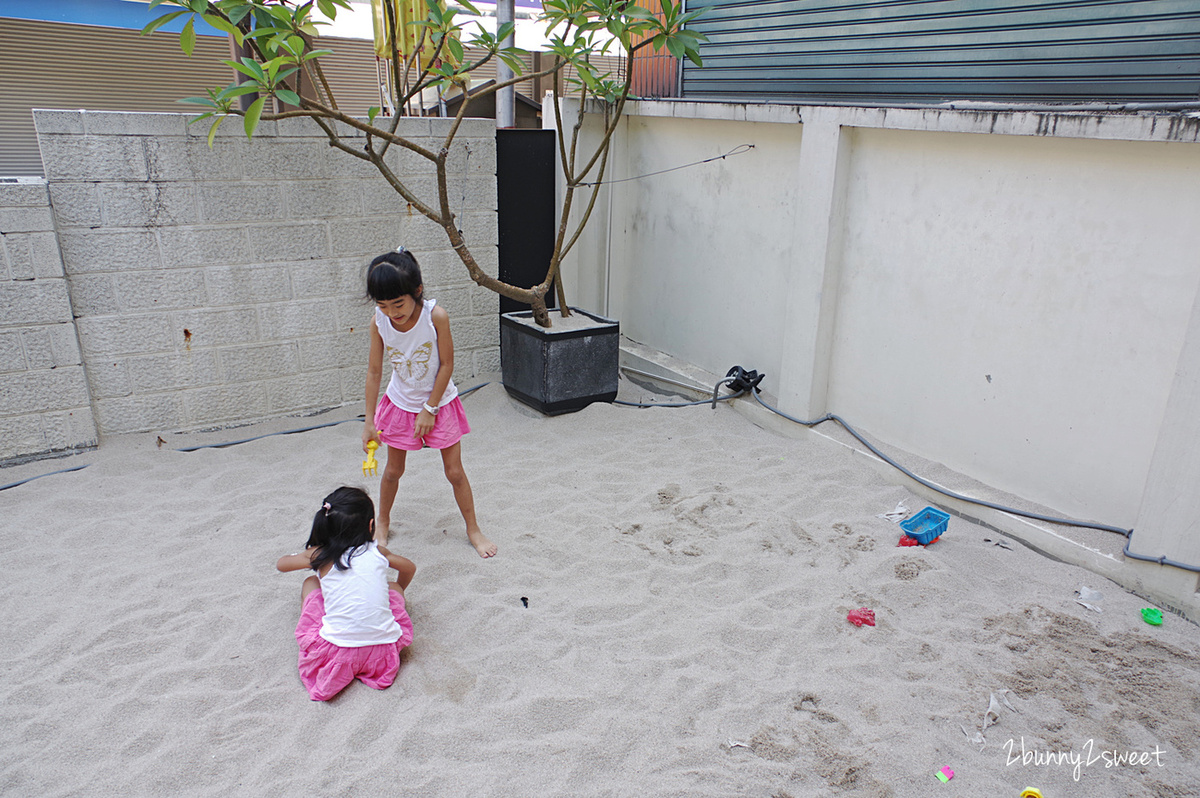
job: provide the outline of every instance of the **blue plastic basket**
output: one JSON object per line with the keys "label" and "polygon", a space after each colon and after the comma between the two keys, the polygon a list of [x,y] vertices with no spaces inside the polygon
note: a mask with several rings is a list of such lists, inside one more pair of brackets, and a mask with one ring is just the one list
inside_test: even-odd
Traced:
{"label": "blue plastic basket", "polygon": [[915,515],[900,522],[901,527],[909,537],[913,538],[923,545],[927,545],[941,536],[948,526],[949,514],[931,506],[927,506]]}

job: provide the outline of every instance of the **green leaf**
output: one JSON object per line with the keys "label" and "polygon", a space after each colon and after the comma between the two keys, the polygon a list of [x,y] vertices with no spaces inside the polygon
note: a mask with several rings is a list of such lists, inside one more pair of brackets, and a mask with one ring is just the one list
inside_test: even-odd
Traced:
{"label": "green leaf", "polygon": [[247,56],[241,59],[241,63],[245,68],[244,73],[264,84],[268,82],[263,69],[254,59]]}
{"label": "green leaf", "polygon": [[246,112],[244,123],[245,131],[249,140],[258,126],[266,98],[261,97],[254,102]]}
{"label": "green leaf", "polygon": [[265,6],[266,12],[285,25],[290,30],[292,27],[294,20],[292,12],[282,5]]}
{"label": "green leaf", "polygon": [[227,11],[227,15],[230,21],[235,25],[240,25],[243,20],[251,13],[253,7],[248,4],[244,4]]}
{"label": "green leaf", "polygon": [[178,100],[175,102],[201,105],[209,107],[217,107],[215,101],[207,97],[191,97]]}
{"label": "green leaf", "polygon": [[481,12],[472,4],[466,0],[457,0],[458,5],[462,6],[464,8],[472,14],[476,16],[482,16]]}
{"label": "green leaf", "polygon": [[141,30],[140,35],[148,35],[163,25],[188,12],[183,10],[168,13],[151,21]]}
{"label": "green leaf", "polygon": [[254,28],[254,30],[246,34],[246,38],[260,39],[265,37],[290,34],[292,32],[290,28],[281,28],[268,26]]}
{"label": "green leaf", "polygon": [[234,37],[239,45],[243,44],[244,36],[242,31],[225,20],[224,18],[208,14],[204,14],[201,18],[213,27],[221,30]]}
{"label": "green leaf", "polygon": [[297,108],[301,106],[301,99],[298,94],[288,89],[281,89],[283,88],[275,90],[275,95],[290,105],[297,107]]}
{"label": "green leaf", "polygon": [[196,39],[196,35],[194,29],[194,17],[189,19],[180,35],[180,44],[181,48],[186,55],[190,57],[194,49]]}
{"label": "green leaf", "polygon": [[225,118],[224,116],[217,116],[211,126],[207,136],[208,146],[211,150],[214,144],[214,139],[218,128]]}
{"label": "green leaf", "polygon": [[463,46],[459,40],[451,38],[446,40],[446,48],[449,52],[451,59],[459,63],[462,63],[464,54]]}
{"label": "green leaf", "polygon": [[265,76],[262,71],[251,59],[247,58],[243,61],[249,61],[256,67],[252,69],[244,63],[240,63],[230,60],[223,60],[222,63],[250,78],[257,83],[266,83]]}
{"label": "green leaf", "polygon": [[263,67],[270,83],[274,83],[278,72],[284,65],[293,62],[286,55],[273,58],[263,64]]}
{"label": "green leaf", "polygon": [[683,43],[687,47],[691,49],[696,49],[705,40],[703,35],[689,30],[681,30],[675,33],[675,37]]}
{"label": "green leaf", "polygon": [[600,84],[590,72],[582,70],[579,70],[578,74],[579,76],[590,91],[597,93],[599,93]]}
{"label": "green leaf", "polygon": [[520,56],[506,50],[498,53],[497,57],[511,69],[515,75],[523,75],[524,63]]}
{"label": "green leaf", "polygon": [[322,14],[331,19],[334,19],[336,15],[336,8],[331,0],[317,0],[318,7]]}
{"label": "green leaf", "polygon": [[381,107],[375,106],[368,109],[368,124],[373,124],[374,120],[381,110]]}
{"label": "green leaf", "polygon": [[220,96],[223,100],[254,93],[261,91],[261,87],[256,83],[252,81],[247,82],[235,87],[230,87],[222,91]]}

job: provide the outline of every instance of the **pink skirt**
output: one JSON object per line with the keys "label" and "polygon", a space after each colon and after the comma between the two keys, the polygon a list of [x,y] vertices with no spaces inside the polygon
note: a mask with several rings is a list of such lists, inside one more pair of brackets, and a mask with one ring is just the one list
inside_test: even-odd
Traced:
{"label": "pink skirt", "polygon": [[403,595],[393,590],[388,591],[391,611],[402,631],[400,639],[393,643],[350,648],[338,646],[322,638],[319,633],[324,618],[324,601],[322,592],[318,587],[305,597],[295,634],[299,647],[299,672],[301,680],[313,700],[328,701],[357,678],[372,689],[385,689],[393,683],[398,672],[400,651],[411,643],[413,635],[411,621],[406,611]]}
{"label": "pink skirt", "polygon": [[425,446],[439,450],[454,446],[470,429],[464,410],[458,397],[440,408],[433,428],[423,440],[415,437],[414,433],[417,414],[400,409],[384,394],[378,405],[374,421],[375,427],[382,442],[391,447],[411,451],[419,450]]}

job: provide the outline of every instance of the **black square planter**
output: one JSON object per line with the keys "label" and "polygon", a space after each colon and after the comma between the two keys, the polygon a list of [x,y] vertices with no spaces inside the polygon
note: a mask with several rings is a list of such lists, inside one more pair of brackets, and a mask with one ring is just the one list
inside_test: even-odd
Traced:
{"label": "black square planter", "polygon": [[500,333],[502,381],[509,394],[548,416],[576,411],[595,401],[610,402],[617,396],[619,357],[619,322],[572,308],[572,312],[588,317],[600,325],[579,329],[543,328],[520,321],[532,317],[532,311],[518,311],[500,315]]}

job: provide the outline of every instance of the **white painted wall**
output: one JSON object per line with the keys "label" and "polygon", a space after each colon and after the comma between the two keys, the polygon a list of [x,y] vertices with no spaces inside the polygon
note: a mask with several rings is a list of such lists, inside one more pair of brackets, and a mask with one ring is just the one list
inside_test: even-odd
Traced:
{"label": "white painted wall", "polygon": [[[785,308],[789,265],[795,257],[793,236],[794,206],[801,187],[798,170],[800,131],[799,124],[742,124],[725,121],[657,119],[635,116],[628,118],[610,160],[608,180],[625,180],[602,189],[594,218],[564,271],[569,303],[607,313],[621,321],[622,334],[721,374],[736,363],[778,373],[786,345],[776,325]],[[644,179],[627,179],[680,165],[715,158],[750,142],[756,146],[747,153]],[[611,246],[611,277],[605,297],[605,253]],[[611,228],[604,220],[611,189],[614,214]],[[652,208],[650,214],[630,210]]]}
{"label": "white painted wall", "polygon": [[598,218],[567,272],[569,301],[602,309],[607,239],[611,239],[609,310],[632,339],[721,375],[733,363],[767,372],[766,391],[779,394],[781,410],[807,419],[834,411],[870,435],[1071,516],[1129,527],[1137,518],[1200,278],[1200,121],[1176,116],[831,108],[644,102],[634,104],[615,145],[613,179],[633,177],[711,157],[744,142],[756,145],[750,154],[613,186],[611,228]]}
{"label": "white painted wall", "polygon": [[[1200,563],[1200,450],[1196,443],[1200,440],[1200,297],[1192,308],[1186,343],[1174,373],[1174,380],[1154,454],[1130,550],[1133,554],[1155,557],[1164,556],[1176,561],[1195,565]],[[1194,574],[1189,582],[1181,579],[1181,588],[1195,590],[1197,586]],[[1153,572],[1159,569],[1152,565],[1143,567]]]}
{"label": "white painted wall", "polygon": [[856,129],[851,138],[839,300],[832,352],[829,407],[884,440],[1071,515],[1128,527],[1133,525],[1200,273],[1196,253],[1200,251],[1200,145]]}

